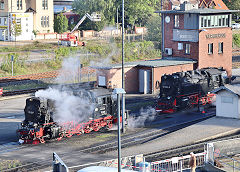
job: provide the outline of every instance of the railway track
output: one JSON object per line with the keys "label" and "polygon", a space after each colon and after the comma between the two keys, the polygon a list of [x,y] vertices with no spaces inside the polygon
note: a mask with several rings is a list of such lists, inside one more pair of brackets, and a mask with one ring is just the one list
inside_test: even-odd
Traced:
{"label": "railway track", "polygon": [[[47,78],[54,78],[56,77],[62,72],[60,71],[50,71],[48,72],[39,73],[35,74],[23,75],[14,76],[4,77],[0,77],[0,83],[5,83],[21,81],[26,80],[37,80]],[[81,70],[81,74],[95,73],[96,71],[97,70],[87,67],[83,67]],[[65,71],[63,72],[61,73],[67,73],[69,72]]]}
{"label": "railway track", "polygon": [[[144,143],[153,140],[169,133],[188,126],[214,116],[215,115],[212,115],[207,117],[191,121],[173,126],[164,129],[154,130],[150,130],[146,132],[137,133],[133,135],[125,136],[127,137],[122,137],[122,148]],[[147,161],[153,161],[161,159],[166,159],[170,157],[177,156],[185,154],[187,154],[193,151],[196,152],[202,152],[204,148],[204,144],[210,141],[229,139],[236,138],[240,138],[240,134],[233,136],[225,137],[218,139],[213,139],[194,144],[178,147],[171,149],[158,152],[149,153],[145,155]],[[99,154],[104,153],[108,151],[117,150],[117,143],[116,141],[112,141],[110,142],[105,142],[99,145],[94,145],[90,147],[86,147],[82,149],[78,150],[75,150],[74,154],[78,155],[82,153],[97,153]],[[34,171],[46,168],[52,165],[51,164],[48,160],[43,160],[39,161],[40,160],[32,162],[26,163],[13,169],[4,170],[10,172],[19,170],[26,171]],[[7,148],[6,151],[14,151],[17,149],[21,149],[26,147],[29,145],[18,145]],[[61,153],[61,158],[68,157],[69,157],[69,153],[63,153],[62,155]],[[1,152],[1,147],[0,149],[0,154],[5,152],[3,147],[2,151],[4,152]]]}
{"label": "railway track", "polygon": [[2,96],[5,96],[3,97],[8,96],[19,95],[24,94],[33,93],[37,91],[43,89],[47,89],[44,87],[39,87],[41,88],[37,88],[31,89],[23,90],[9,91],[3,92]]}
{"label": "railway track", "polygon": [[184,155],[189,154],[191,153],[189,152],[197,152],[195,153],[203,152],[204,150],[204,145],[212,141],[220,141],[234,139],[240,138],[240,134],[236,134],[234,135],[226,136],[219,138],[211,139],[204,141],[192,144],[186,145],[183,146],[170,149],[161,151],[162,152],[156,152],[145,154],[144,157],[145,157],[147,161],[156,161],[160,159],[166,159],[170,158]]}
{"label": "railway track", "polygon": [[[201,118],[187,122],[186,122],[161,129],[152,129],[148,131],[144,131],[140,133],[137,133],[133,135],[127,136],[121,138],[121,147],[123,148],[131,146],[138,144],[142,144],[160,137],[170,133],[186,127],[204,120],[212,117],[216,115],[213,114],[206,117],[202,118]],[[116,150],[117,148],[117,141],[112,141],[110,142],[106,142],[100,145],[99,144],[91,146],[92,147],[86,147],[78,151],[80,151],[86,153],[104,153],[110,151]]]}

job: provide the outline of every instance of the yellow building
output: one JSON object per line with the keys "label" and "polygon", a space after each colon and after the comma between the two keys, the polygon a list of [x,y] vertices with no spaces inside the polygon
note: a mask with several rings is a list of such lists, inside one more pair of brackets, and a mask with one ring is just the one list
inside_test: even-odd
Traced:
{"label": "yellow building", "polygon": [[[22,31],[24,28],[24,35],[29,34],[33,35],[32,31],[30,34],[31,27],[29,26],[33,25],[33,30],[38,32],[41,33],[52,33],[53,31],[53,22],[54,18],[53,9],[53,0],[0,0],[0,40],[12,40],[13,38],[12,29],[13,23],[15,20],[20,21],[21,27],[22,25]],[[12,16],[20,16],[17,18],[13,19]],[[25,16],[31,16],[33,16],[29,18]],[[24,16],[24,18],[21,18],[21,16]],[[28,15],[23,15],[26,13]],[[25,22],[21,22],[21,20],[23,21]],[[29,35],[28,38],[30,37]]]}

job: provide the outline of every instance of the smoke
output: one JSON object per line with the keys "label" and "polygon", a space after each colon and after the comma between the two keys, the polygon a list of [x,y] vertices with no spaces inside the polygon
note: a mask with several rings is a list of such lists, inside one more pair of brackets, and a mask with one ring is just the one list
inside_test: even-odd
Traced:
{"label": "smoke", "polygon": [[55,109],[54,116],[53,114],[54,121],[58,122],[77,121],[88,121],[89,119],[89,114],[93,114],[92,113],[94,109],[94,104],[90,102],[89,98],[81,96],[82,97],[73,95],[73,92],[77,92],[84,91],[79,89],[77,91],[73,88],[62,85],[60,84],[69,83],[74,83],[78,78],[79,74],[80,60],[77,58],[70,57],[72,58],[66,58],[63,60],[62,67],[57,78],[56,77],[56,82],[60,85],[53,88],[49,88],[46,90],[41,90],[35,93],[35,96],[38,97],[43,98],[50,99],[54,101]]}
{"label": "smoke", "polygon": [[128,122],[128,128],[132,129],[135,128],[144,127],[146,122],[149,122],[154,120],[156,116],[156,112],[154,108],[150,107],[145,108],[147,109],[141,108],[141,109],[139,113],[139,116],[135,116],[135,117],[133,116],[129,117]]}
{"label": "smoke", "polygon": [[50,99],[54,101],[55,109],[54,116],[54,121],[59,122],[76,121],[80,121],[80,122],[89,120],[89,114],[93,114],[92,113],[94,109],[94,104],[90,102],[90,100],[85,97],[80,97],[72,95],[70,91],[69,92],[65,91],[61,91],[53,88],[50,88],[46,90],[41,90],[35,93],[35,96],[38,97],[43,98]]}
{"label": "smoke", "polygon": [[74,58],[73,57],[69,58],[66,58],[64,59],[62,64],[62,68],[59,73],[55,81],[60,84],[67,83],[72,83],[76,81],[78,81],[80,72],[80,60],[78,58]]}

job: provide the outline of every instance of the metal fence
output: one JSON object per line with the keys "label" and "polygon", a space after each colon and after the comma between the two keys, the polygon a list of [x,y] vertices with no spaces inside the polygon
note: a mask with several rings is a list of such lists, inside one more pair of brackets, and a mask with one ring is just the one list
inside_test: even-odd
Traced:
{"label": "metal fence", "polygon": [[238,138],[236,139],[232,139],[208,143],[205,148],[207,154],[206,157],[206,162],[210,163],[211,165],[216,166],[225,170],[226,171],[231,172],[240,171],[240,157],[234,155],[239,155],[240,153],[240,139]]}
{"label": "metal fence", "polygon": [[[187,156],[177,157],[176,157],[169,159],[153,162],[151,164],[151,171],[154,172],[167,172],[178,171],[182,171],[190,168],[188,164],[191,156],[189,155],[185,155]],[[196,161],[197,167],[202,167],[204,165],[205,161],[205,157],[206,153],[197,153],[199,154],[195,154],[196,158]]]}

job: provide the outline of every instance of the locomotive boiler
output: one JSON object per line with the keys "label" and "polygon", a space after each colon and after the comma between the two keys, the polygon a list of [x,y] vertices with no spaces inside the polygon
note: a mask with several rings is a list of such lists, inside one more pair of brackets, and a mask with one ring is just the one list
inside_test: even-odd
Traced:
{"label": "locomotive boiler", "polygon": [[[95,89],[81,90],[75,90],[71,93],[75,96],[87,99],[91,102],[91,106],[94,105],[93,109],[90,114],[85,114],[85,121],[71,121],[57,122],[54,120],[56,115],[56,105],[55,101],[50,99],[39,97],[33,97],[26,99],[26,105],[24,110],[25,116],[25,120],[21,124],[21,128],[17,130],[18,135],[20,140],[25,143],[29,143],[34,144],[43,143],[47,140],[54,139],[60,140],[64,137],[70,137],[73,135],[80,135],[84,133],[88,133],[92,131],[97,131],[103,128],[109,129],[112,128],[113,124],[117,122],[117,103],[114,96],[110,90],[103,88],[93,88]],[[91,108],[86,105],[84,105],[89,109]]]}
{"label": "locomotive boiler", "polygon": [[168,75],[164,75],[161,77],[160,92],[157,102],[156,111],[162,113],[171,113],[183,109],[191,108],[197,105],[202,104],[211,103],[214,96],[214,94],[209,93],[213,90],[229,82],[227,75],[225,70],[221,68],[204,68],[202,69],[183,72],[179,72]]}

